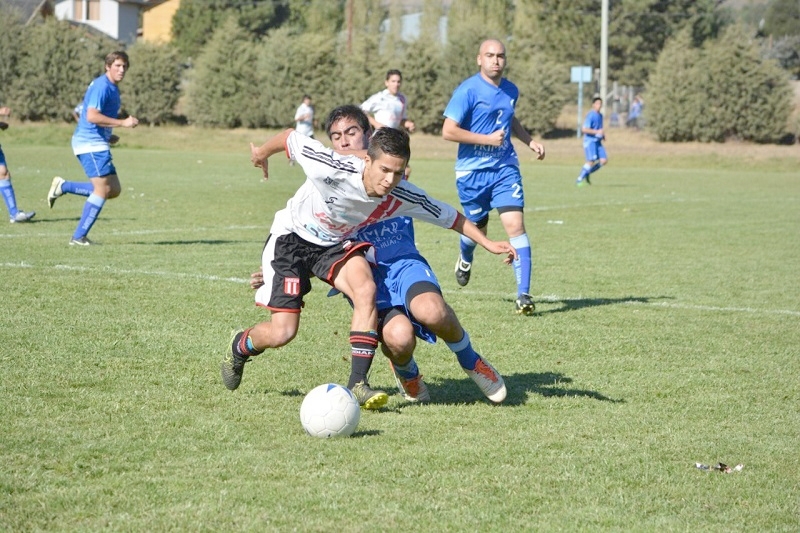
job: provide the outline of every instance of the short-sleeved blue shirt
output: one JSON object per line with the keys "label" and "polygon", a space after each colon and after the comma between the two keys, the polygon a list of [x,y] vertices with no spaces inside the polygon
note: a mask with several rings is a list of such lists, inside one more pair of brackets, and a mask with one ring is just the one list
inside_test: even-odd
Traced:
{"label": "short-sleeved blue shirt", "polygon": [[99,126],[88,121],[86,117],[89,108],[96,108],[102,115],[117,119],[121,104],[119,89],[104,73],[92,81],[85,94],[82,104],[83,109],[80,115],[79,121],[72,138],[72,147],[75,155],[109,150],[109,140],[112,133],[112,128]]}
{"label": "short-sleeved blue shirt", "polygon": [[519,161],[511,141],[512,132],[511,127],[519,92],[516,86],[504,77],[498,87],[486,81],[477,73],[460,84],[453,94],[444,112],[444,116],[456,122],[460,128],[476,133],[490,134],[502,128],[506,131],[503,146],[499,147],[459,143],[455,171],[463,171],[497,168],[510,165],[519,166]]}
{"label": "short-sleeved blue shirt", "polygon": [[[602,114],[592,109],[587,115],[584,122],[583,127],[588,129],[597,130],[603,128],[603,118]],[[584,143],[589,141],[600,142],[602,141],[602,136],[593,134],[586,133],[584,136]]]}

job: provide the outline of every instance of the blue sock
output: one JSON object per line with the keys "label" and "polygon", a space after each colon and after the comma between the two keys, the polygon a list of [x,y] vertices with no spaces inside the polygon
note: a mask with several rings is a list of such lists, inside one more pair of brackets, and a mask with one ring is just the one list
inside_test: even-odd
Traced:
{"label": "blue sock", "polygon": [[87,197],[93,194],[94,188],[91,182],[81,182],[65,181],[61,187],[62,193],[74,194]]}
{"label": "blue sock", "polygon": [[581,180],[587,177],[592,171],[593,166],[589,163],[587,163],[583,165],[581,172],[578,179]]}
{"label": "blue sock", "polygon": [[9,212],[10,217],[14,217],[18,212],[15,195],[10,179],[5,180],[0,180],[0,192],[2,195]]}
{"label": "blue sock", "polygon": [[84,205],[83,211],[80,220],[73,236],[73,239],[79,239],[86,236],[99,215],[105,202],[105,199],[94,194],[90,194]]}
{"label": "blue sock", "polygon": [[393,366],[396,373],[405,380],[409,380],[415,378],[419,375],[419,370],[417,364],[413,356],[408,363],[404,365],[400,365],[393,363]]}
{"label": "blue sock", "polygon": [[467,237],[462,235],[460,238],[460,248],[461,258],[465,261],[471,263],[474,258],[474,251],[477,245],[478,244]]}
{"label": "blue sock", "polygon": [[455,343],[446,343],[448,347],[456,356],[461,367],[467,370],[474,370],[475,367],[480,356],[472,347],[468,333],[464,330],[462,340]]}
{"label": "blue sock", "polygon": [[532,255],[528,235],[525,233],[521,235],[510,239],[510,243],[517,251],[518,255],[518,259],[513,262],[513,266],[515,274],[518,292],[518,296],[524,293],[529,293],[530,289],[530,281],[532,270]]}
{"label": "blue sock", "polygon": [[602,166],[603,165],[599,162],[596,162],[591,168],[589,172],[589,174],[593,173],[600,169]]}

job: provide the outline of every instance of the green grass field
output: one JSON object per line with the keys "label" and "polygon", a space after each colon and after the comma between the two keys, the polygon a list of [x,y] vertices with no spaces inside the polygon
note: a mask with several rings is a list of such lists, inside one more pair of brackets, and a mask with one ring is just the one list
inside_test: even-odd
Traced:
{"label": "green grass field", "polygon": [[[376,357],[371,382],[393,394],[385,411],[364,413],[354,438],[321,441],[304,435],[297,413],[304,394],[319,383],[347,381],[349,307],[318,282],[308,298],[297,340],[248,364],[241,388],[231,393],[222,386],[218,368],[232,329],[264,319],[245,280],[255,268],[273,215],[301,183],[301,170],[274,158],[268,184],[249,163],[246,140],[262,141],[264,133],[139,128],[127,133],[113,155],[123,183],[123,196],[107,204],[91,235],[100,247],[68,247],[83,201],[66,195],[49,211],[44,198],[53,175],[77,180],[82,173],[69,148],[69,129],[15,125],[1,136],[21,207],[38,211],[34,223],[7,225],[0,232],[1,325],[0,332],[0,531],[684,531],[800,531],[800,184],[797,147],[782,147],[762,157],[762,147],[626,145],[609,140],[610,165],[593,176],[593,186],[578,189],[572,184],[583,161],[576,140],[553,140],[544,163],[522,156],[527,200],[526,223],[534,245],[536,317],[513,315],[514,274],[495,257],[479,250],[469,287],[459,289],[451,273],[458,249],[456,233],[417,223],[418,246],[437,272],[445,294],[480,351],[504,374],[510,395],[503,406],[490,406],[443,345],[419,345],[417,358],[435,401],[423,407],[402,402],[383,357]],[[434,195],[454,204],[453,144],[436,156],[437,140],[414,136],[413,180]],[[744,465],[743,471],[727,474],[699,471],[694,463]],[[500,226],[493,217],[489,233],[500,239]]]}

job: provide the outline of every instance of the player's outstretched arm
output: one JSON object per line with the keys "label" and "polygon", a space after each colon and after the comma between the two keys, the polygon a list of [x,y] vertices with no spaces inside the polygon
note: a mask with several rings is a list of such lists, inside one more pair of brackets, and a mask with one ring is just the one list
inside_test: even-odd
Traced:
{"label": "player's outstretched arm", "polygon": [[459,213],[453,226],[452,229],[478,243],[488,251],[494,254],[508,254],[504,262],[508,263],[518,258],[517,252],[513,246],[507,241],[493,241],[487,238],[479,228],[460,213]]}
{"label": "player's outstretched arm", "polygon": [[268,139],[261,145],[256,147],[254,143],[250,143],[251,155],[251,161],[254,166],[262,169],[264,180],[268,179],[268,158],[285,150],[285,145],[289,135],[295,130],[290,128]]}

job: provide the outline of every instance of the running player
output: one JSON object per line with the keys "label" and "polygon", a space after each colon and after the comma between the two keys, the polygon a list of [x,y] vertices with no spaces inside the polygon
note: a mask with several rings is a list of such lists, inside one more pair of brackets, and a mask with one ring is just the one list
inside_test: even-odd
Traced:
{"label": "running player", "polygon": [[[491,39],[481,43],[477,60],[479,72],[461,83],[454,92],[444,112],[443,139],[459,143],[455,168],[457,189],[464,214],[485,233],[491,209],[496,209],[510,241],[519,254],[513,265],[517,286],[516,313],[531,316],[535,310],[535,304],[529,293],[532,264],[532,254],[523,216],[524,196],[518,158],[511,141],[512,132],[543,160],[545,154],[544,147],[533,140],[514,115],[519,92],[514,84],[502,77],[506,64],[505,46],[499,41]],[[460,242],[460,255],[456,262],[455,273],[458,284],[464,286],[469,282],[476,243],[462,235]]]}
{"label": "running player", "polygon": [[603,127],[603,117],[600,111],[602,107],[602,98],[599,96],[594,96],[592,103],[592,109],[588,112],[581,130],[583,134],[583,145],[586,161],[576,182],[577,186],[591,185],[590,179],[590,175],[598,170],[607,163],[607,154],[602,142],[605,139]]}

